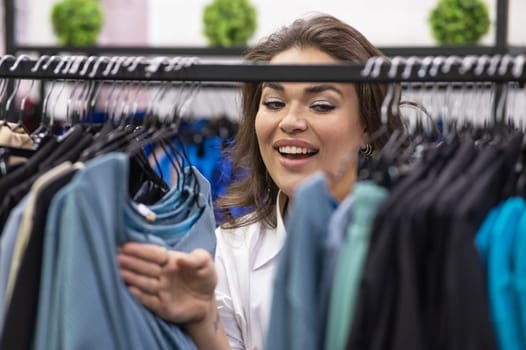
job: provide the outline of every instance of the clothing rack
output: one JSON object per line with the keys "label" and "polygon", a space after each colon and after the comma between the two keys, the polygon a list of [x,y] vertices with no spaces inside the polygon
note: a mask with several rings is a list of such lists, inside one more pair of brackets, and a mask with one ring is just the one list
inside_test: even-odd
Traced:
{"label": "clothing rack", "polygon": [[389,60],[383,57],[375,57],[362,64],[352,63],[343,63],[326,65],[281,65],[243,62],[237,63],[209,62],[201,61],[197,58],[179,57],[156,57],[147,59],[142,57],[106,56],[43,56],[34,59],[26,55],[14,56],[8,55],[0,56],[0,78],[33,79],[41,80],[50,79],[125,81],[129,80],[156,81],[238,82],[274,81],[291,82],[353,82],[357,83],[372,82],[495,82],[500,83],[516,81],[521,83],[526,82],[525,55],[507,55],[485,55],[460,57],[456,56],[398,57]]}

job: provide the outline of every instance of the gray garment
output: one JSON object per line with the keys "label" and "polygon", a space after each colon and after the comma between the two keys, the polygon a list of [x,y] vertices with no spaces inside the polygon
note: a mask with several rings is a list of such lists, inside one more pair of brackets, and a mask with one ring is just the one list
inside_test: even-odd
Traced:
{"label": "gray garment", "polygon": [[320,295],[321,289],[320,284],[323,279],[321,266],[324,258],[324,244],[327,234],[327,224],[337,206],[337,202],[328,190],[324,174],[320,172],[315,174],[301,185],[295,193],[295,200],[288,219],[286,223],[287,235],[285,243],[280,255],[276,274],[269,327],[265,347],[270,350],[298,350],[319,349],[323,344],[324,325],[319,321],[324,318],[321,314]]}

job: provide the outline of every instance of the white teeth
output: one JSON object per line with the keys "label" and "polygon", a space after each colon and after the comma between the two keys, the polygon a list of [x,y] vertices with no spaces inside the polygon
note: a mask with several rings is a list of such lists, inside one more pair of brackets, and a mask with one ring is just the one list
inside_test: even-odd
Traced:
{"label": "white teeth", "polygon": [[289,154],[307,154],[314,153],[315,151],[311,149],[301,147],[291,146],[283,146],[278,148],[280,153]]}

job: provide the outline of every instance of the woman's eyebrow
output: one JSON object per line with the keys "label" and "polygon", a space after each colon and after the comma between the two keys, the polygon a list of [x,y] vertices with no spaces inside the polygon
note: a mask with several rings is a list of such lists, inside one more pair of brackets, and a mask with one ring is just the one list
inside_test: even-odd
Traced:
{"label": "woman's eyebrow", "polygon": [[324,91],[331,90],[337,93],[343,97],[343,94],[341,90],[336,87],[332,85],[326,84],[322,84],[320,85],[316,85],[305,88],[305,92],[311,94],[319,93]]}
{"label": "woman's eyebrow", "polygon": [[[329,84],[321,84],[319,85],[315,85],[307,87],[304,89],[305,93],[310,94],[314,94],[322,92],[329,90],[331,90],[337,93],[343,97],[344,96],[342,91],[333,85]],[[268,88],[282,92],[286,90],[285,89],[281,84],[273,82],[266,82],[262,84],[262,89],[267,88]]]}
{"label": "woman's eyebrow", "polygon": [[270,88],[279,91],[284,91],[284,87],[281,84],[272,82],[266,82],[262,84],[262,89],[266,88]]}

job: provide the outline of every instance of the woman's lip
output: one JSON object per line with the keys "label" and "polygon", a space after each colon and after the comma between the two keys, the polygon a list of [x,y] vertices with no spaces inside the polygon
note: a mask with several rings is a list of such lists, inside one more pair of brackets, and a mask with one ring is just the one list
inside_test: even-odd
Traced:
{"label": "woman's lip", "polygon": [[315,146],[308,142],[303,140],[293,139],[282,139],[273,143],[273,148],[277,150],[281,147],[289,146],[293,146],[297,147],[306,148],[311,150],[318,151],[318,150]]}
{"label": "woman's lip", "polygon": [[304,158],[300,158],[296,159],[288,158],[284,156],[277,150],[276,149],[276,153],[278,154],[278,160],[281,166],[289,170],[295,171],[300,170],[306,166],[309,163],[315,159],[316,153],[315,153],[308,157]]}

